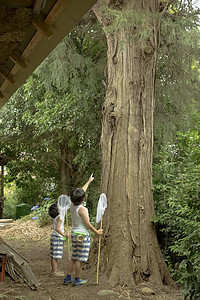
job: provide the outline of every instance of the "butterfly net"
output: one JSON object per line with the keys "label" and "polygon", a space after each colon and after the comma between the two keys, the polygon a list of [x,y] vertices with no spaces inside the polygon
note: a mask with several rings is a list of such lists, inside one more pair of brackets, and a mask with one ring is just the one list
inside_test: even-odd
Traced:
{"label": "butterfly net", "polygon": [[60,195],[62,196],[59,196],[57,204],[58,208],[60,212],[60,217],[63,222],[64,222],[65,216],[67,211],[70,207],[71,205],[71,201],[69,197],[65,195]]}
{"label": "butterfly net", "polygon": [[104,212],[107,206],[107,198],[105,194],[103,192],[100,196],[98,203],[97,210],[96,223],[99,223],[100,222],[102,217],[103,217]]}

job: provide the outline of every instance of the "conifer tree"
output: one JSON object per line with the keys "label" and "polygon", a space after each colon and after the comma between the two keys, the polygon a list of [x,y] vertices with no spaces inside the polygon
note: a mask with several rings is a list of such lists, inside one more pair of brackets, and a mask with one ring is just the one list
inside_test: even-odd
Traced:
{"label": "conifer tree", "polygon": [[104,241],[103,246],[104,268],[109,272],[110,285],[139,283],[143,280],[159,284],[171,282],[171,277],[163,258],[159,247],[154,226],[150,220],[154,213],[154,206],[152,192],[152,167],[153,145],[153,117],[155,105],[155,91],[156,65],[160,44],[161,24],[166,13],[171,21],[170,27],[173,31],[173,24],[176,20],[176,14],[186,12],[184,8],[179,6],[177,1],[171,1],[161,2],[157,0],[142,1],[128,0],[121,1],[115,0],[99,0],[95,6],[94,10],[105,31],[107,40],[108,74],[106,97],[103,109],[102,144],[102,192],[106,193],[109,205],[105,215],[104,224]]}

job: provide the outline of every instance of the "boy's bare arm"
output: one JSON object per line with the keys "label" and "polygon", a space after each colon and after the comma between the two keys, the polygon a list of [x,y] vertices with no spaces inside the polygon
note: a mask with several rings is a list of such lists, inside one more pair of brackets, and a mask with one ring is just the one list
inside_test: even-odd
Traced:
{"label": "boy's bare arm", "polygon": [[64,237],[68,237],[68,235],[65,235],[60,229],[61,223],[62,225],[62,220],[58,217],[57,221],[56,230],[56,231]]}
{"label": "boy's bare arm", "polygon": [[102,235],[103,233],[103,229],[96,230],[91,223],[90,224],[89,218],[84,207],[80,207],[79,211],[78,212],[79,215],[83,220],[87,228],[91,230],[96,234],[98,235]]}
{"label": "boy's bare arm", "polygon": [[86,183],[82,188],[84,191],[85,193],[89,185],[94,179],[93,175],[92,173],[89,179]]}

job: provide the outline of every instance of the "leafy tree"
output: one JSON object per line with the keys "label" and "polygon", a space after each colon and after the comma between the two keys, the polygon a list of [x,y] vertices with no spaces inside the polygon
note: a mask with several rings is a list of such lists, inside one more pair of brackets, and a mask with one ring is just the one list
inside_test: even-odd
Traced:
{"label": "leafy tree", "polygon": [[190,299],[199,299],[200,284],[199,286],[200,278],[199,237],[200,214],[199,213],[200,208],[199,193],[200,149],[200,137],[199,135],[200,115],[196,113],[194,128],[185,133],[177,132],[177,140],[175,144],[163,147],[158,157],[159,161],[154,166],[154,194],[156,214],[154,220],[157,224],[157,228],[161,245],[174,275],[176,279],[184,285],[185,289],[185,295],[190,297]]}
{"label": "leafy tree", "polygon": [[[102,81],[104,77],[102,70],[104,66],[102,62],[105,57],[105,49],[102,45],[102,38],[99,38],[101,28],[94,21],[90,13],[75,30],[59,44],[43,63],[29,78],[7,104],[1,112],[6,118],[1,117],[1,148],[2,152],[9,154],[13,157],[13,161],[8,165],[10,180],[15,179],[18,186],[32,194],[30,202],[34,203],[38,198],[42,199],[48,194],[70,193],[72,188],[82,184],[92,171],[95,174],[97,188],[100,178],[99,140],[101,128],[101,105],[104,92]],[[98,191],[92,190],[92,196],[97,197]]]}
{"label": "leafy tree", "polygon": [[186,3],[181,3],[177,1],[166,7],[167,2],[161,2],[161,5],[164,6],[163,15],[161,22],[160,35],[160,45],[158,55],[156,78],[156,86],[154,122],[154,154],[159,149],[160,145],[164,145],[165,142],[172,142],[176,137],[176,131],[181,130],[186,131],[190,126],[192,120],[191,118],[194,106],[199,110],[199,94],[200,90],[199,79],[199,71],[200,67],[199,56],[199,43],[200,37],[198,12],[191,6],[189,12]]}

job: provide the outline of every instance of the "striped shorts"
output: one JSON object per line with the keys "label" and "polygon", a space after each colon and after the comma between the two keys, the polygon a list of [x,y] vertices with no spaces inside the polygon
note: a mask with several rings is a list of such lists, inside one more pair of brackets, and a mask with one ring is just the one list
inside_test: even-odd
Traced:
{"label": "striped shorts", "polygon": [[63,246],[63,237],[55,236],[57,235],[52,235],[50,239],[50,256],[55,259],[60,259],[62,258]]}
{"label": "striped shorts", "polygon": [[84,240],[81,242],[77,241],[77,234],[74,234],[72,231],[71,235],[72,247],[72,258],[70,259],[82,262],[86,262],[88,260],[90,245],[90,234],[89,234],[86,236],[84,236]]}

